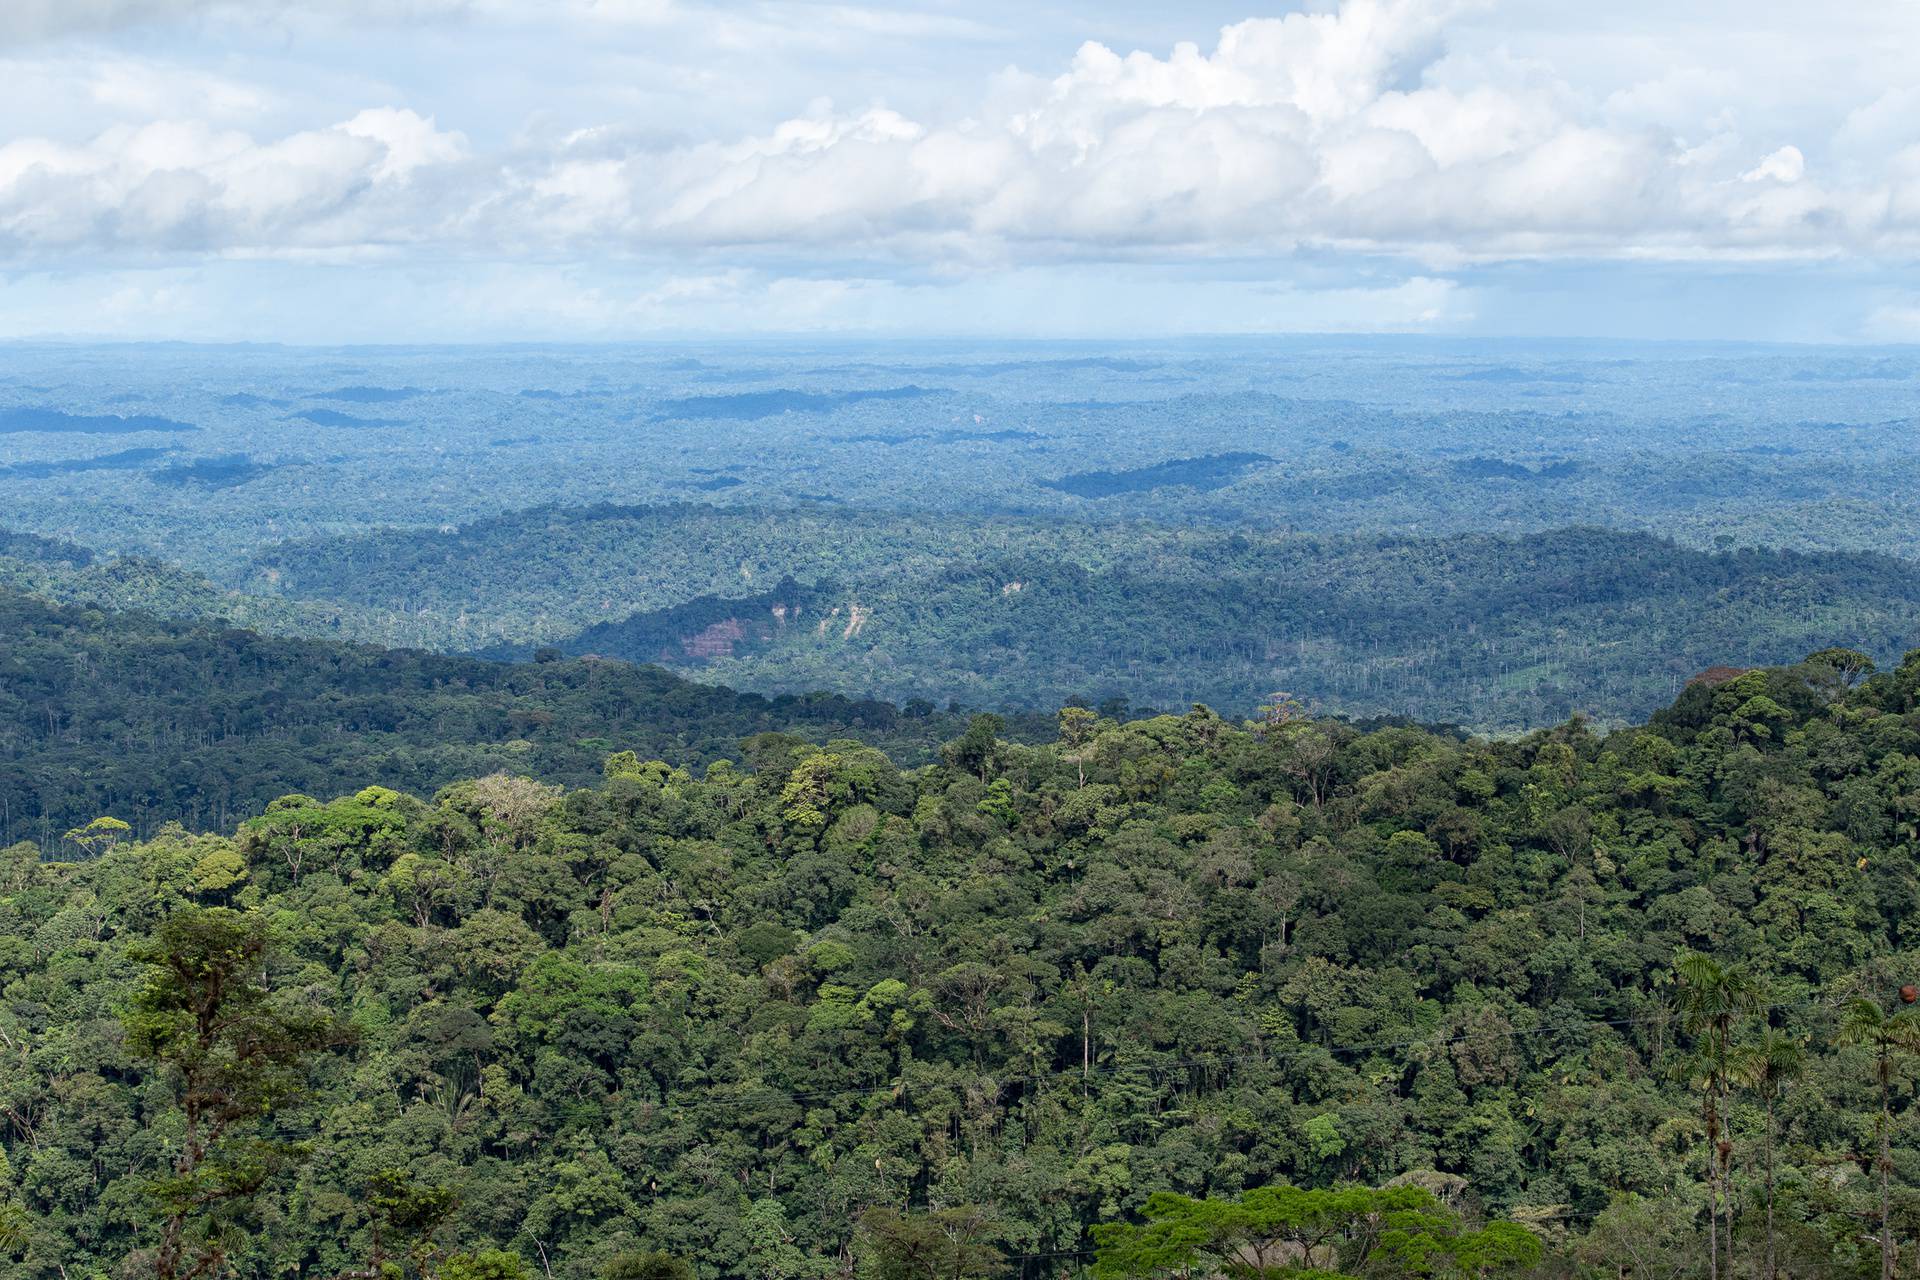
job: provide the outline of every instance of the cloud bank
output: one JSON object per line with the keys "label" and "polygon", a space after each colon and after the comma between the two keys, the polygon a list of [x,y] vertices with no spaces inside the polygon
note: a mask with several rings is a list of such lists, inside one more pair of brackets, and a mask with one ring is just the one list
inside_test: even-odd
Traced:
{"label": "cloud bank", "polygon": [[[941,5],[681,0],[24,0],[0,13],[0,278],[12,287],[0,333],[69,322],[166,332],[169,307],[215,328],[258,288],[351,334],[364,316],[400,314],[368,299],[422,281],[465,317],[540,317],[553,333],[662,331],[691,316],[719,332],[776,326],[941,327],[1046,318],[1074,332],[1149,319],[1167,328],[1418,328],[1483,323],[1555,280],[1584,324],[1584,295],[1621,263],[1641,274],[1633,324],[1661,311],[1668,272],[1828,275],[1852,288],[1851,337],[1908,337],[1920,271],[1920,103],[1898,51],[1920,45],[1920,12],[1811,16],[1772,0],[1674,13],[1650,0],[1623,0],[1618,23],[1516,0],[1310,0],[1308,11],[1208,25],[1203,42],[1122,38],[1121,10],[1172,32],[1182,14],[983,0],[961,20]],[[295,327],[249,303],[249,334]],[[1737,279],[1718,315],[1752,311]],[[1063,286],[1098,303],[1076,310],[1055,296]]]}
{"label": "cloud bank", "polygon": [[[270,138],[181,118],[112,127],[81,143],[22,136],[0,143],[0,254],[17,263],[81,254],[370,254],[409,248],[486,257],[575,252],[717,252],[910,261],[940,270],[1062,259],[1288,254],[1304,247],[1399,255],[1434,263],[1548,256],[1693,258],[1912,255],[1920,245],[1920,144],[1881,103],[1865,103],[1848,124],[1851,142],[1881,150],[1867,183],[1831,179],[1793,142],[1758,149],[1730,130],[1693,139],[1647,118],[1643,99],[1594,100],[1560,81],[1549,66],[1450,55],[1449,25],[1480,6],[1463,0],[1347,0],[1334,11],[1247,20],[1224,28],[1210,50],[1184,43],[1163,56],[1086,43],[1056,75],[1004,72],[955,120],[920,120],[877,105],[842,111],[823,101],[755,136],[660,146],[621,122],[478,154],[456,127],[401,106],[371,105],[336,123]],[[102,23],[169,8],[127,1],[80,7]]]}

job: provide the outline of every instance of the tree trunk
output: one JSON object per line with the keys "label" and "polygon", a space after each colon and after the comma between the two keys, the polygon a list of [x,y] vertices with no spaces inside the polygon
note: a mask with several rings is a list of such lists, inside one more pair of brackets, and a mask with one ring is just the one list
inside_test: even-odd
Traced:
{"label": "tree trunk", "polygon": [[1726,1119],[1721,1145],[1717,1149],[1721,1176],[1725,1239],[1723,1253],[1727,1275],[1732,1276],[1734,1268],[1734,1230],[1736,1215],[1736,1202],[1731,1172],[1732,1160],[1732,1131],[1730,1098],[1723,1088],[1721,1110]]}
{"label": "tree trunk", "polygon": [[[185,1214],[176,1208],[165,1220],[155,1260],[156,1280],[175,1280],[184,1261]],[[185,1081],[187,1099],[183,1108],[185,1126],[182,1149],[174,1163],[175,1174],[183,1177],[192,1174],[198,1165],[203,1149],[200,1137],[199,1110],[195,1097],[198,1082],[191,1073]]]}
{"label": "tree trunk", "polygon": [[1880,1201],[1880,1226],[1882,1265],[1882,1280],[1895,1280],[1895,1255],[1891,1231],[1890,1202],[1890,1058],[1887,1050],[1883,1047],[1879,1074],[1882,1106],[1879,1130],[1879,1155],[1878,1162]]}
{"label": "tree trunk", "polygon": [[1719,1226],[1718,1180],[1716,1171],[1718,1127],[1713,1095],[1710,1086],[1705,1101],[1707,1174],[1706,1182],[1709,1202],[1709,1259],[1708,1280],[1719,1280],[1719,1267],[1718,1256],[1720,1235]]}
{"label": "tree trunk", "polygon": [[1770,1094],[1765,1100],[1765,1175],[1765,1235],[1763,1273],[1763,1280],[1776,1280],[1776,1268],[1774,1230],[1774,1206],[1775,1184],[1774,1161],[1774,1099]]}
{"label": "tree trunk", "polygon": [[1090,1083],[1090,1007],[1083,1005],[1083,1099],[1087,1094]]}
{"label": "tree trunk", "polygon": [[1890,1152],[1890,1117],[1883,1108],[1878,1165],[1879,1173],[1882,1270],[1882,1280],[1895,1280],[1895,1258],[1891,1231],[1889,1178],[1891,1165]]}

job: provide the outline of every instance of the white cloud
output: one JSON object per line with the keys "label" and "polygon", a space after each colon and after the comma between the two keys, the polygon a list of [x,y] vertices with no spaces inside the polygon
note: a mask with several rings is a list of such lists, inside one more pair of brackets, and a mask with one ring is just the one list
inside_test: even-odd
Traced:
{"label": "white cloud", "polygon": [[29,139],[0,144],[0,249],[22,259],[61,254],[207,252],[271,249],[346,248],[420,240],[433,235],[443,214],[433,192],[411,181],[418,171],[454,169],[464,154],[464,141],[409,111],[367,110],[338,125],[260,142],[237,130],[170,122],[109,129],[82,146]]}
{"label": "white cloud", "polygon": [[[510,141],[475,146],[446,109],[430,115],[398,98],[355,105],[321,126],[258,134],[247,123],[270,91],[209,75],[202,104],[185,101],[196,81],[121,59],[92,77],[91,102],[120,120],[88,135],[0,137],[0,262],[177,261],[180,255],[359,255],[415,249],[482,259],[698,256],[695,274],[782,263],[959,273],[1016,263],[1274,258],[1308,248],[1413,259],[1438,266],[1529,258],[1788,259],[1829,256],[1913,258],[1920,249],[1920,139],[1909,124],[1910,90],[1872,88],[1815,134],[1750,141],[1725,97],[1739,86],[1725,67],[1657,65],[1597,84],[1589,67],[1576,83],[1543,56],[1453,39],[1499,9],[1488,0],[1345,0],[1336,7],[1229,24],[1207,48],[1188,42],[1161,54],[1084,43],[1055,74],[1007,71],[950,110],[906,112],[873,102],[839,109],[827,101],[745,136],[669,143],[643,119],[606,119],[598,128],[527,129]],[[0,25],[15,38],[197,13],[231,14],[236,6],[175,0],[28,0]],[[822,5],[813,14],[891,38],[938,40],[972,24],[938,15]],[[574,21],[646,26],[687,16],[668,0],[568,0]],[[421,0],[388,13],[527,23],[531,11],[503,0]],[[793,5],[756,7],[741,37],[798,22]],[[274,0],[257,12],[327,8]]]}
{"label": "white cloud", "polygon": [[1784,184],[1798,183],[1805,174],[1806,165],[1804,156],[1796,147],[1789,145],[1780,148],[1764,157],[1759,164],[1740,176],[1743,182],[1776,182]]}
{"label": "white cloud", "polygon": [[375,142],[385,150],[371,175],[377,181],[404,178],[416,169],[431,165],[451,164],[464,158],[467,150],[465,140],[460,134],[440,132],[432,119],[419,116],[410,111],[388,107],[364,110],[338,127],[341,133]]}
{"label": "white cloud", "polygon": [[1834,136],[1835,148],[1844,155],[1871,165],[1907,145],[1920,144],[1920,87],[1905,85],[1886,90],[1872,101],[1849,112]]}
{"label": "white cloud", "polygon": [[[1448,58],[1443,37],[1467,6],[1440,0],[1347,0],[1337,11],[1246,21],[1226,28],[1211,52],[1183,44],[1164,57],[1085,44],[1064,73],[1049,79],[1011,75],[969,119],[944,125],[893,120],[883,132],[866,115],[812,116],[740,145],[694,148],[657,159],[672,198],[656,202],[636,188],[625,224],[639,238],[733,246],[828,243],[913,257],[963,252],[986,258],[1167,252],[1198,255],[1283,253],[1304,243],[1449,262],[1555,255],[1703,257],[1912,252],[1920,231],[1889,185],[1823,188],[1807,181],[1804,153],[1788,143],[1755,160],[1732,135],[1691,139],[1646,119],[1663,97],[1644,85],[1597,104],[1537,65],[1500,57]],[[1735,178],[1796,191],[1741,189]],[[810,140],[804,149],[782,144],[796,133]]]}
{"label": "white cloud", "polygon": [[[68,37],[90,37],[135,27],[154,28],[196,19],[212,19],[230,23],[272,22],[303,13],[339,22],[378,18],[390,21],[409,21],[462,14],[473,8],[469,0],[6,0],[0,7],[0,43],[22,44]],[[650,0],[632,0],[635,5],[647,5]]]}

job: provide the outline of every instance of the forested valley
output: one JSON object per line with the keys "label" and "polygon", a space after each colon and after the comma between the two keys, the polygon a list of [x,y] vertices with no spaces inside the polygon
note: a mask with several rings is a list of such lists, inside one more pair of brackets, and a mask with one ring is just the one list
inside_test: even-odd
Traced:
{"label": "forested valley", "polygon": [[0,590],[116,613],[132,610],[191,623],[525,661],[544,651],[663,665],[689,677],[778,697],[833,692],[845,699],[1046,713],[1066,703],[1178,708],[1199,701],[1242,715],[1284,689],[1329,715],[1392,716],[1508,733],[1591,713],[1609,724],[1645,718],[1707,665],[1778,663],[1831,643],[1896,658],[1920,627],[1920,577],[1909,562],[1882,555],[1751,548],[1703,551],[1647,534],[1583,527],[1524,536],[1365,537],[852,512],[822,506],[766,513],[693,504],[653,507],[602,505],[535,509],[448,531],[376,533],[272,546],[255,556],[243,591],[150,558],[101,556],[74,544],[19,535],[0,543]]}
{"label": "forested valley", "polygon": [[1580,720],[1506,741],[1317,720],[1282,701],[1241,722],[1206,709],[1125,722],[1075,707],[1030,745],[978,715],[922,765],[904,768],[859,738],[760,733],[700,769],[678,744],[606,751],[592,785],[558,787],[503,769],[416,795],[377,785],[284,796],[217,835],[170,826],[141,839],[110,815],[75,826],[55,858],[20,842],[0,867],[0,1248],[22,1278],[194,1275],[563,1278],[1196,1276],[1867,1277],[1920,1251],[1920,1023],[1911,930],[1920,902],[1920,654],[1877,674],[1865,655],[1832,649],[1789,668],[1708,672],[1644,725],[1603,732]]}

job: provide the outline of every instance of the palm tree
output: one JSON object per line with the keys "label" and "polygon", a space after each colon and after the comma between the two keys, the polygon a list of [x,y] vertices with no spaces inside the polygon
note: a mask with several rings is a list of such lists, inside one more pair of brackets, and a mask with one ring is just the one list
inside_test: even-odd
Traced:
{"label": "palm tree", "polygon": [[1723,1202],[1727,1264],[1731,1265],[1733,1210],[1731,1191],[1731,1138],[1723,1130],[1733,1027],[1742,1016],[1759,1008],[1762,1003],[1761,987],[1748,971],[1738,965],[1724,965],[1703,953],[1688,951],[1679,956],[1674,966],[1681,983],[1677,1004],[1684,1029],[1696,1038],[1697,1056],[1693,1074],[1702,1092],[1707,1141],[1707,1165],[1710,1218],[1709,1251],[1709,1280],[1719,1280]]}
{"label": "palm tree", "polygon": [[1799,1040],[1770,1027],[1764,1029],[1756,1040],[1737,1049],[1731,1067],[1733,1080],[1758,1095],[1764,1106],[1765,1218],[1765,1238],[1762,1280],[1776,1280],[1774,1222],[1775,1179],[1774,1156],[1775,1106],[1785,1087],[1803,1074],[1805,1065],[1803,1046]]}
{"label": "palm tree", "polygon": [[1682,1059],[1674,1068],[1674,1077],[1684,1085],[1698,1092],[1702,1100],[1703,1126],[1707,1135],[1706,1182],[1710,1217],[1708,1271],[1708,1280],[1719,1280],[1720,1204],[1715,1150],[1718,1139],[1719,1122],[1714,1090],[1719,1068],[1703,1044]]}
{"label": "palm tree", "polygon": [[1882,1280],[1895,1280],[1895,1254],[1890,1217],[1890,1091],[1895,1060],[1899,1055],[1920,1053],[1920,1011],[1908,1009],[1889,1015],[1877,1001],[1863,997],[1851,1001],[1843,1011],[1836,1042],[1841,1045],[1863,1046],[1872,1050],[1881,1106],[1877,1125],[1879,1145],[1877,1164],[1880,1194],[1880,1238],[1882,1258]]}

